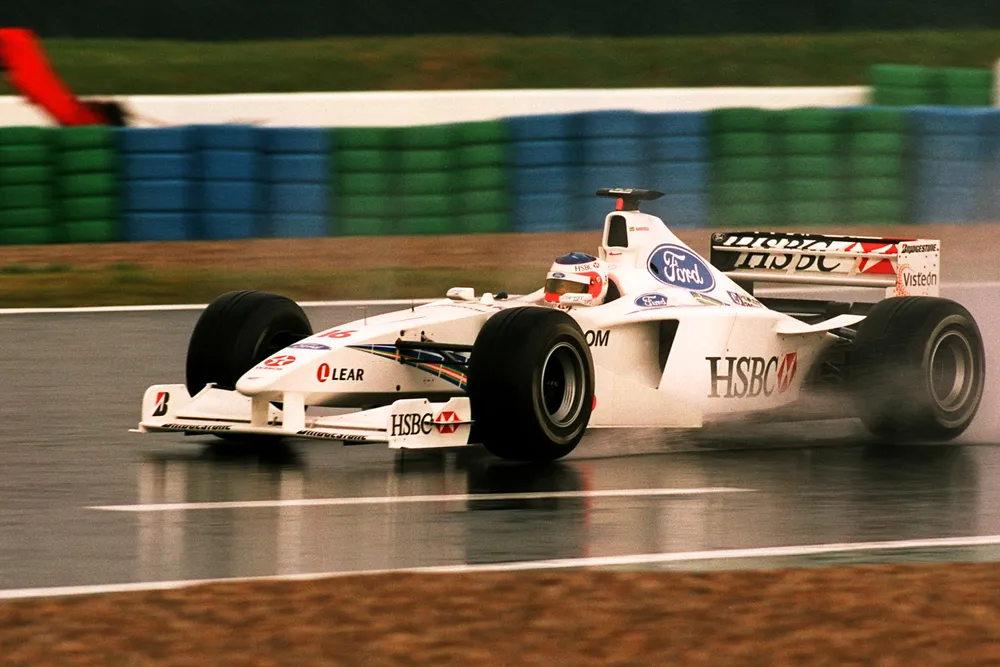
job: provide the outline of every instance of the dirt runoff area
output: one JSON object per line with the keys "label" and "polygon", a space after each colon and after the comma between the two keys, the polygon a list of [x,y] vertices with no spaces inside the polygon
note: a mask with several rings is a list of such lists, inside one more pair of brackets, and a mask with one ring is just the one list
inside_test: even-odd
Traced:
{"label": "dirt runoff area", "polygon": [[474,666],[601,666],[864,665],[868,666],[1000,665],[1000,566],[969,564],[697,573],[566,571],[507,574],[386,574],[290,583],[267,582],[204,585],[177,590],[0,603],[0,663],[11,665],[175,665]]}

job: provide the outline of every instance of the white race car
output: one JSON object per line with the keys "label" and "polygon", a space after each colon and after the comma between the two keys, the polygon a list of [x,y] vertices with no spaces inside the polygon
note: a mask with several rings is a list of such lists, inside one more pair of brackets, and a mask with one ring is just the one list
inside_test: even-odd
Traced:
{"label": "white race car", "polygon": [[[934,240],[749,232],[713,233],[710,264],[677,238],[659,218],[639,211],[640,203],[662,196],[657,191],[605,188],[596,194],[618,200],[606,218],[597,257],[576,253],[558,259],[542,290],[516,298],[453,287],[444,299],[314,332],[301,307],[285,297],[256,291],[230,292],[213,301],[200,316],[189,343],[185,384],[154,385],[145,392],[139,431],[218,435],[225,438],[268,436],[326,439],[350,444],[387,443],[391,449],[454,447],[480,443],[500,458],[552,461],[571,452],[589,427],[697,428],[712,420],[750,414],[778,415],[814,387],[837,386],[854,399],[856,413],[874,434],[889,439],[947,440],[963,432],[976,414],[984,388],[984,349],[978,326],[964,306],[938,297],[940,244]],[[865,305],[822,300],[754,298],[753,282],[875,287],[887,298]]]}

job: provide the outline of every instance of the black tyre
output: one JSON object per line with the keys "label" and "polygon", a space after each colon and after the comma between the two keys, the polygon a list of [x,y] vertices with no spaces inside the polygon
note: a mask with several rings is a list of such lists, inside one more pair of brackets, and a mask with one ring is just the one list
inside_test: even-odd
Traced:
{"label": "black tyre", "polygon": [[186,367],[186,386],[192,397],[211,382],[224,389],[234,389],[237,381],[246,371],[281,349],[312,334],[312,327],[306,315],[298,304],[285,297],[264,292],[248,290],[223,294],[206,307],[195,325],[189,344]]}
{"label": "black tyre", "polygon": [[900,297],[878,302],[858,327],[851,358],[851,380],[862,420],[872,433],[888,440],[944,441],[958,436],[971,424],[982,398],[985,378],[985,355],[979,327],[967,310],[955,301],[931,297]]}
{"label": "black tyre", "polygon": [[584,434],[593,408],[594,376],[592,357],[579,325],[564,311],[537,307],[502,310],[487,321],[477,337],[472,350],[468,372],[468,389],[474,422],[472,442],[481,442],[493,454],[506,459],[529,461],[549,461],[563,457],[574,449]]}

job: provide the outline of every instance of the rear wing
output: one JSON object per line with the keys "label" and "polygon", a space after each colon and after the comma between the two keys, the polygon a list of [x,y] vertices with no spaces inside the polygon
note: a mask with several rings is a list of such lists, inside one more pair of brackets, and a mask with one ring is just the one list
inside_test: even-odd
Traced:
{"label": "rear wing", "polygon": [[710,259],[713,266],[741,284],[761,282],[884,288],[886,297],[916,295],[937,296],[940,282],[940,244],[938,240],[749,231],[712,233]]}

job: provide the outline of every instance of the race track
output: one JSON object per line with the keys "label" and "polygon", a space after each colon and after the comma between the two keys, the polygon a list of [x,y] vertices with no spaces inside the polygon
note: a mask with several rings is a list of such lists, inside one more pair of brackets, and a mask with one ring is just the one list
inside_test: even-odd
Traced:
{"label": "race track", "polygon": [[[22,589],[445,566],[467,567],[503,563],[510,567],[579,566],[710,568],[914,560],[1000,560],[1000,462],[996,344],[1000,321],[992,285],[960,285],[942,290],[971,309],[983,330],[988,352],[987,393],[977,421],[958,445],[884,448],[869,443],[859,424],[850,421],[748,426],[698,433],[606,431],[593,433],[562,463],[541,468],[501,462],[474,448],[460,452],[394,454],[381,446],[353,447],[302,441],[268,451],[220,451],[206,446],[212,439],[133,435],[143,389],[156,382],[183,382],[184,355],[196,310],[0,315],[3,381],[0,385],[0,598],[26,594]],[[309,308],[316,329],[360,317],[360,307]]]}

